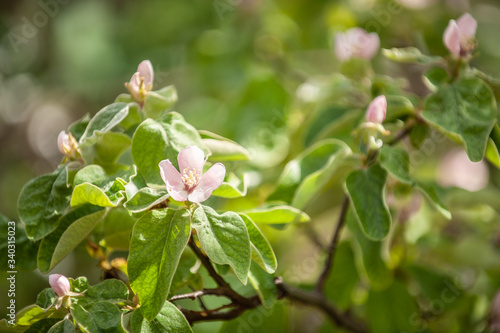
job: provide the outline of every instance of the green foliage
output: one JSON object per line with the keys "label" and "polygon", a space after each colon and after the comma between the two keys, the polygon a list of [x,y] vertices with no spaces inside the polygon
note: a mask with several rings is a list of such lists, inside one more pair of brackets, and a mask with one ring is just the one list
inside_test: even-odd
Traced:
{"label": "green foliage", "polygon": [[251,261],[251,249],[249,235],[246,225],[240,216],[233,212],[227,212],[220,215],[211,208],[207,206],[201,206],[194,211],[192,223],[192,227],[196,230],[201,247],[213,263],[221,265],[227,264],[232,267],[240,281],[246,285]]}
{"label": "green foliage", "polygon": [[150,321],[154,319],[161,310],[169,291],[171,283],[182,253],[190,237],[191,230],[189,210],[183,209],[177,210],[169,209],[151,211],[140,218],[133,228],[128,261],[128,271],[132,289],[138,294],[142,304],[141,309],[142,315]]}
{"label": "green foliage", "polygon": [[379,164],[375,164],[365,170],[360,170],[354,171],[346,178],[346,187],[353,205],[354,210],[359,221],[363,229],[369,237],[375,240],[380,240],[386,237],[389,232],[391,223],[391,216],[388,210],[384,195],[384,191],[387,173]]}
{"label": "green foliage", "polygon": [[440,86],[438,91],[427,98],[425,105],[425,109],[422,115],[428,122],[451,137],[459,140],[465,145],[466,151],[471,161],[476,162],[480,161],[484,156],[489,136],[492,129],[496,122],[497,113],[496,108],[496,103],[491,90],[485,82],[477,78],[461,78],[453,83]]}
{"label": "green foliage", "polygon": [[131,323],[131,332],[136,333],[192,333],[192,330],[185,318],[175,305],[167,301],[166,301],[161,308],[161,309],[157,317],[151,321],[146,320],[141,314],[143,312],[136,311],[132,314]]}

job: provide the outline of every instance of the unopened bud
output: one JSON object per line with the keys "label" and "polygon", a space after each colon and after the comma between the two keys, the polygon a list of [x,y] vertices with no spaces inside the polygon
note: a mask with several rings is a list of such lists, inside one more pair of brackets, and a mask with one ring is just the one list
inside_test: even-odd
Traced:
{"label": "unopened bud", "polygon": [[381,124],[385,120],[387,108],[387,101],[385,96],[383,95],[379,95],[381,96],[376,97],[369,105],[367,109],[365,117],[368,122],[377,123]]}
{"label": "unopened bud", "polygon": [[71,286],[69,281],[65,276],[58,274],[53,274],[49,276],[49,283],[54,292],[60,297],[62,297],[70,293]]}
{"label": "unopened bud", "polygon": [[81,154],[79,149],[77,140],[74,137],[71,133],[66,133],[65,131],[61,131],[58,136],[57,142],[59,151],[64,155],[72,159],[76,159],[80,158]]}

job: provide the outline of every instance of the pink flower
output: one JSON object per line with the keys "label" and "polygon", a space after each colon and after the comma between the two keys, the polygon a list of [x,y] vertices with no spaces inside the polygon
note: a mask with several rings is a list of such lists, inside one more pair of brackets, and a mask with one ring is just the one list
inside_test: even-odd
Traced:
{"label": "pink flower", "polygon": [[360,58],[370,60],[375,56],[379,49],[380,43],[379,36],[375,33],[367,33],[364,29],[356,27],[348,30],[344,33],[338,32],[335,37],[335,54],[340,61],[345,61],[351,58]]}
{"label": "pink flower", "polygon": [[383,95],[379,95],[381,96],[376,97],[369,105],[367,109],[365,117],[367,122],[377,123],[381,124],[385,120],[387,107],[387,101],[385,96]]}
{"label": "pink flower", "polygon": [[49,276],[49,283],[54,292],[60,297],[70,294],[70,290],[71,288],[69,280],[64,276],[59,274],[53,274]]}
{"label": "pink flower", "polygon": [[476,45],[475,37],[477,26],[477,22],[470,14],[466,13],[460,17],[457,21],[451,19],[443,35],[443,41],[447,49],[456,56],[467,56],[475,49]]}
{"label": "pink flower", "polygon": [[64,155],[70,158],[78,158],[81,156],[77,141],[71,133],[66,133],[65,131],[61,131],[58,136],[57,142],[59,151]]}
{"label": "pink flower", "polygon": [[178,156],[178,162],[181,173],[179,173],[169,160],[164,160],[159,163],[161,176],[166,184],[167,190],[170,195],[174,200],[181,201],[189,201],[197,203],[207,200],[215,189],[221,185],[225,176],[225,168],[223,164],[219,163],[214,164],[206,173],[202,175],[203,167],[205,163],[205,159],[203,151],[199,148],[195,146],[191,146],[183,149]]}
{"label": "pink flower", "polygon": [[145,60],[140,63],[138,67],[137,72],[134,73],[129,82],[125,84],[129,91],[136,101],[141,102],[153,87],[154,73],[152,65],[149,60]]}

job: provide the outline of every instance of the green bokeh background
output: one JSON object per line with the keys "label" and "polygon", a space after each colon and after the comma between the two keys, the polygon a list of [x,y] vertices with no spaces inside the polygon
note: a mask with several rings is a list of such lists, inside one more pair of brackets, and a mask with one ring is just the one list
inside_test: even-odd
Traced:
{"label": "green bokeh background", "polygon": [[[150,58],[155,70],[155,88],[173,84],[178,88],[179,101],[175,108],[195,127],[212,131],[235,140],[250,150],[262,168],[268,168],[271,175],[281,173],[280,164],[288,154],[286,142],[276,158],[258,156],[259,147],[285,139],[279,136],[294,105],[297,87],[309,77],[337,72],[340,66],[332,50],[334,32],[357,26],[379,33],[382,48],[416,46],[425,53],[443,55],[447,53],[442,43],[442,34],[449,20],[468,11],[479,21],[478,37],[480,57],[472,63],[492,76],[500,76],[500,5],[498,1],[467,0],[403,1],[414,5],[410,7],[393,0],[386,1],[364,0],[347,1],[301,0],[202,0],[180,1],[148,0],[139,1],[125,0],[102,1],[94,0],[0,1],[0,211],[13,220],[17,220],[16,201],[22,186],[34,176],[51,171],[62,160],[55,143],[58,133],[86,113],[94,114],[127,89],[122,85],[128,81],[140,61]],[[280,264],[279,274],[297,277],[295,282],[309,281],[316,276],[318,255],[302,234],[288,230],[273,238]],[[306,327],[312,331],[321,326],[322,316],[310,309],[276,307],[275,312],[289,311],[286,323],[267,323],[269,332],[289,331],[300,332]],[[420,79],[421,67],[392,64],[379,53],[373,62],[376,72],[409,79],[408,89],[422,96],[427,92]],[[34,295],[48,284],[46,278],[36,271],[17,273],[17,309],[34,302]],[[70,276],[87,275],[93,284],[100,279],[94,263],[80,248],[56,269]],[[4,275],[0,274],[0,317],[4,317],[6,304]],[[294,237],[295,250],[289,250],[286,237]],[[197,325],[199,331],[206,327],[208,331],[219,324]],[[413,8],[419,3],[429,3],[421,8]],[[332,225],[324,224],[328,235]],[[261,313],[263,320],[274,317]],[[340,201],[341,193],[331,201]]]}

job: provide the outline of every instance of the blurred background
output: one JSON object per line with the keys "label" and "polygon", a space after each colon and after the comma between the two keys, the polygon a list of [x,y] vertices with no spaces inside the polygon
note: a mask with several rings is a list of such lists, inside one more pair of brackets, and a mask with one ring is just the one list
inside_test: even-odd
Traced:
{"label": "blurred background", "polygon": [[[355,0],[351,1],[315,0],[202,0],[180,1],[150,0],[137,1],[127,0],[36,0],[0,1],[0,212],[13,220],[17,220],[16,201],[22,186],[34,176],[52,171],[62,160],[55,141],[59,132],[87,113],[94,114],[126,90],[124,86],[143,59],[150,59],[155,69],[155,88],[173,84],[178,89],[179,101],[174,108],[197,128],[209,130],[230,138],[245,146],[255,157],[253,163],[264,169],[279,166],[286,158],[290,148],[286,133],[286,124],[297,99],[298,87],[312,77],[338,72],[339,64],[332,50],[334,33],[356,26],[379,33],[382,48],[416,46],[425,54],[447,55],[442,42],[442,33],[450,20],[468,11],[478,20],[478,37],[480,57],[473,64],[493,76],[500,77],[500,3],[495,0]],[[316,275],[317,269],[298,257],[310,258],[315,249],[306,245],[290,252],[276,237],[273,241],[282,269],[298,275],[296,283]],[[420,78],[421,68],[391,63],[380,54],[373,61],[376,73],[406,78],[410,82],[408,89],[420,95],[427,94]],[[47,286],[46,277],[35,271],[18,273],[17,309],[34,302],[33,296]],[[88,275],[91,282],[98,281],[99,273],[92,269],[95,263],[80,248],[57,271],[71,276]],[[310,329],[317,327],[308,310],[298,308],[299,315],[287,325],[290,330],[300,331],[300,320],[313,320]],[[6,283],[1,279],[0,318],[5,317],[4,294]],[[298,235],[297,244],[307,244],[303,236]],[[266,154],[266,147],[273,146],[273,154]]]}

